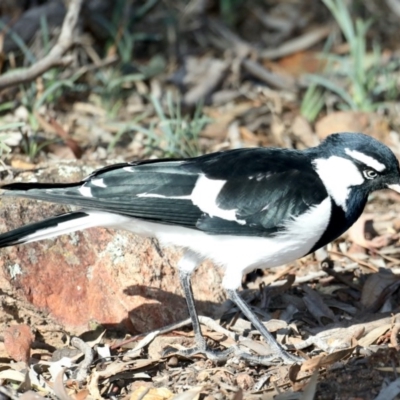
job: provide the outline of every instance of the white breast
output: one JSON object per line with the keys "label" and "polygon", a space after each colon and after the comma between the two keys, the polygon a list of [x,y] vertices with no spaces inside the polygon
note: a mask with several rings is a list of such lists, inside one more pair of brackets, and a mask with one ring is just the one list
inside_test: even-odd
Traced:
{"label": "white breast", "polygon": [[192,229],[128,218],[123,225],[125,229],[144,236],[156,236],[162,245],[172,245],[190,249],[197,253],[204,259],[210,259],[226,269],[224,284],[224,288],[235,289],[241,285],[242,275],[258,268],[269,268],[292,262],[308,253],[323,234],[329,222],[331,210],[331,201],[329,197],[306,213],[286,223],[285,230],[273,237],[268,238],[225,235],[212,235]]}

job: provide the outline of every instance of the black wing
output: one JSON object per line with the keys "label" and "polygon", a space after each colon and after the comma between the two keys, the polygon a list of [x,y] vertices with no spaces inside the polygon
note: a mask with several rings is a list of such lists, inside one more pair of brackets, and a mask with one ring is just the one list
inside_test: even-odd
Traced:
{"label": "black wing", "polygon": [[[312,206],[321,203],[327,196],[326,190],[305,155],[296,151],[258,148],[260,149],[242,149],[212,154],[185,160],[154,160],[145,162],[121,164],[104,168],[95,172],[79,184],[58,185],[33,183],[8,185],[2,188],[11,190],[10,195],[20,196],[86,207],[174,225],[179,225],[200,230],[214,234],[268,236],[280,230],[284,222],[305,212]],[[206,180],[202,194],[206,203],[209,196],[217,209],[232,211],[234,218],[224,218],[202,206],[203,201],[193,201],[192,193],[201,178]],[[221,187],[218,193],[208,192],[206,183],[221,182]]]}

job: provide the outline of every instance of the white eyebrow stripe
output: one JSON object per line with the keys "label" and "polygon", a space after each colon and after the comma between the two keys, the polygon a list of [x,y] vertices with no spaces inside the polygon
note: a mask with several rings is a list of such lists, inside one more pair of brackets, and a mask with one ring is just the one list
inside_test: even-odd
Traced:
{"label": "white eyebrow stripe", "polygon": [[345,151],[346,154],[372,168],[379,172],[381,172],[386,169],[386,166],[372,157],[360,152],[346,148]]}

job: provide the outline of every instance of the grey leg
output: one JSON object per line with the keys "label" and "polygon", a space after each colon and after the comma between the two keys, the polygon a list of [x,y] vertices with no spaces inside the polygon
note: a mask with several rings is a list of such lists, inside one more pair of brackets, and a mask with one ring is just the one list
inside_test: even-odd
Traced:
{"label": "grey leg", "polygon": [[206,341],[202,334],[197,312],[195,306],[194,298],[190,278],[191,278],[191,274],[196,267],[199,260],[197,256],[194,253],[187,251],[179,264],[179,272],[180,282],[183,289],[187,304],[189,313],[192,323],[195,336],[196,346],[193,348],[182,350],[176,353],[177,354],[187,357],[200,353],[206,355],[210,360],[221,361],[227,360],[228,356],[235,351],[235,348],[230,348],[224,351],[220,352],[207,349]]}
{"label": "grey leg", "polygon": [[190,280],[191,274],[185,271],[180,270],[179,272],[180,282],[183,289],[187,304],[189,313],[192,323],[193,329],[195,336],[196,345],[199,351],[206,351],[206,342],[201,332],[200,324],[195,306],[193,293]]}
{"label": "grey leg", "polygon": [[239,294],[237,290],[230,289],[226,289],[228,297],[236,304],[253,325],[260,333],[272,350],[271,356],[264,357],[262,356],[255,356],[247,355],[242,353],[240,357],[254,363],[270,365],[272,360],[278,358],[282,359],[285,364],[291,364],[304,361],[304,360],[289,353],[279,344],[258,318],[251,310]]}

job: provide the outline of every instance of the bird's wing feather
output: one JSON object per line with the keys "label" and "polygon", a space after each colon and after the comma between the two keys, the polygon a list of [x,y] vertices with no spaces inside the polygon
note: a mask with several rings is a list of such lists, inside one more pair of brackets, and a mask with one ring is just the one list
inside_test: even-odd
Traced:
{"label": "bird's wing feather", "polygon": [[180,225],[216,234],[268,236],[280,230],[284,222],[307,211],[309,207],[319,204],[327,195],[324,187],[312,169],[300,153],[287,151],[266,149],[244,149],[208,155],[186,160],[153,160],[149,162],[119,164],[96,171],[78,185],[47,185],[31,183],[29,187],[22,184],[9,185],[3,188],[15,191],[14,195],[80,206],[151,220],[168,224]]}
{"label": "bird's wing feather", "polygon": [[222,209],[235,209],[238,223],[217,218],[204,214],[197,224],[198,228],[210,232],[230,234],[252,235],[261,236],[269,236],[284,228],[286,222],[306,212],[313,206],[320,204],[327,196],[325,189],[313,174],[292,169],[265,176],[259,180],[253,179],[233,179],[227,182],[218,196],[217,203]]}

